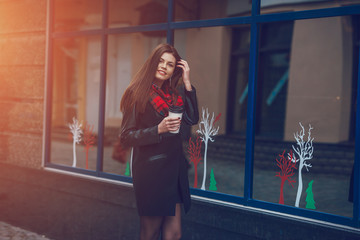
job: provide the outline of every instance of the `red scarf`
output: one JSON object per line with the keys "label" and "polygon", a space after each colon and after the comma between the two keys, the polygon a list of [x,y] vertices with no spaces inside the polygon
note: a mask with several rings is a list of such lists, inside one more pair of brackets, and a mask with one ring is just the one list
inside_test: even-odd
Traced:
{"label": "red scarf", "polygon": [[150,90],[150,101],[155,110],[161,115],[165,117],[168,116],[169,108],[171,106],[183,106],[183,101],[181,96],[179,94],[177,97],[171,89],[168,82],[164,82],[163,89],[153,84]]}

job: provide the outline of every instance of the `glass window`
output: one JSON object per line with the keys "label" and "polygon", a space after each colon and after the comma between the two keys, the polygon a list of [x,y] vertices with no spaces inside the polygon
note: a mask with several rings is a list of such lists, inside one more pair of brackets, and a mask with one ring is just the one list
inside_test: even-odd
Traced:
{"label": "glass window", "polygon": [[54,0],[54,31],[73,31],[93,29],[101,27],[102,17],[102,1],[96,0]]}
{"label": "glass window", "polygon": [[151,52],[158,44],[166,42],[166,38],[161,37],[162,35],[166,35],[166,33],[162,33],[157,36],[150,36],[146,33],[136,33],[132,34],[124,34],[110,35],[108,39],[108,56],[107,65],[106,98],[105,125],[105,131],[104,136],[105,140],[104,149],[104,161],[103,171],[110,173],[128,176],[130,176],[130,160],[125,164],[118,162],[111,158],[113,147],[112,147],[118,136],[120,128],[122,117],[120,110],[120,101],[124,92],[129,84],[132,78],[150,55]]}
{"label": "glass window", "polygon": [[338,1],[320,0],[261,0],[261,14],[265,14],[283,12],[288,12],[299,11],[319,9],[330,8],[359,4],[360,2],[359,0],[342,0]]}
{"label": "glass window", "polygon": [[229,74],[228,103],[228,107],[227,132],[230,134],[236,135],[244,137],[246,135],[247,113],[248,78],[249,66],[250,32],[250,27],[246,25],[241,27],[232,27],[232,43],[231,58]]}
{"label": "glass window", "polygon": [[283,139],[284,117],[287,95],[287,82],[289,71],[290,52],[292,39],[293,22],[282,22],[280,23],[270,23],[262,24],[260,28],[260,38],[259,55],[260,53],[259,63],[258,86],[262,86],[258,90],[257,111],[255,130],[256,137],[268,138],[266,137]]}
{"label": "glass window", "polygon": [[122,27],[148,24],[163,23],[167,22],[168,10],[168,0],[159,0],[155,1],[149,0],[133,1],[113,0],[109,0],[109,27]]}
{"label": "glass window", "polygon": [[352,89],[355,83],[352,69],[354,60],[353,50],[354,50],[352,22],[349,16],[328,18],[303,20],[281,23],[266,23],[261,26],[259,69],[259,79],[257,97],[257,117],[254,163],[254,184],[253,195],[255,199],[349,217],[352,217],[352,203],[348,201],[350,177],[354,159],[354,144],[350,132],[355,102]]}
{"label": "glass window", "polygon": [[229,0],[225,1],[221,0],[177,0],[175,3],[175,21],[188,21],[197,20],[212,19],[230,17],[247,16],[251,14],[251,1],[247,1]]}
{"label": "glass window", "polygon": [[[247,16],[251,24],[259,24],[256,101],[248,103],[256,105],[254,129],[247,129],[255,132],[253,186],[253,199],[269,203],[271,211],[278,204],[346,217],[353,217],[353,205],[349,198],[351,191],[350,185],[354,161],[355,143],[356,113],[359,55],[359,16],[337,16],[338,12],[332,8],[360,4],[360,0],[327,1],[309,0],[261,0],[261,14],[278,13],[276,18],[259,19],[251,16],[252,1],[223,0],[174,0],[174,21],[186,21],[207,20],[204,24],[215,24],[204,28],[190,28],[194,23],[190,22],[187,29],[172,29],[180,26],[169,24],[167,30],[157,30],[168,23],[168,0],[143,0],[135,1],[107,0],[109,12],[102,17],[105,0],[53,0],[54,32],[80,31],[97,29],[94,36],[81,36],[82,32],[77,32],[77,37],[71,37],[74,33],[50,34],[49,55],[53,58],[49,73],[51,115],[47,122],[51,135],[47,140],[51,157],[45,161],[55,168],[74,167],[69,171],[84,172],[108,178],[125,179],[118,175],[130,176],[130,157],[125,165],[111,158],[114,143],[118,136],[121,124],[120,99],[135,73],[158,44],[167,42],[167,36],[174,34],[174,44],[181,57],[188,61],[191,69],[191,80],[197,90],[200,115],[200,124],[183,129],[183,145],[189,164],[189,179],[191,187],[202,190],[228,194],[229,198],[244,196],[245,151],[246,145],[249,65],[251,36],[249,24],[239,25],[234,18],[226,22],[232,26],[220,26],[225,18]],[[278,16],[288,17],[289,12],[310,10],[320,9],[334,17],[278,22]],[[109,28],[125,28],[133,33],[113,33],[121,29],[102,29],[102,18],[107,18]],[[138,25],[161,24],[147,27],[148,32],[138,32]],[[106,82],[104,99],[100,99],[100,85]],[[97,149],[98,136],[103,136],[103,149]],[[98,131],[99,118],[105,120],[104,130]],[[99,112],[99,103],[105,101],[105,112]],[[316,218],[326,220],[327,215],[318,214]],[[101,64],[106,64],[106,74],[102,72]],[[98,157],[98,150],[103,150],[103,156]],[[101,44],[103,39],[107,39],[107,44]],[[253,201],[248,201],[249,206],[253,206]]]}
{"label": "glass window", "polygon": [[54,41],[53,54],[53,76],[51,130],[51,162],[68,166],[94,170],[96,169],[96,165],[99,106],[100,64],[101,41],[99,37],[81,37],[75,38],[58,39]]}
{"label": "glass window", "polygon": [[[245,155],[245,136],[231,138],[227,133],[227,125],[233,122],[234,111],[238,109],[238,103],[232,103],[237,99],[227,97],[230,87],[228,79],[237,79],[240,85],[239,89],[247,84],[248,66],[247,54],[243,57],[235,54],[237,49],[248,53],[249,41],[248,25],[241,34],[236,28],[226,27],[216,27],[180,30],[175,30],[175,46],[178,50],[180,55],[190,63],[192,84],[197,88],[200,116],[200,122],[191,129],[190,139],[185,139],[184,144],[188,159],[191,166],[189,173],[189,179],[191,187],[239,196],[243,196],[244,163]],[[236,74],[229,74],[230,67],[236,68]],[[243,112],[237,110],[236,114],[241,120]],[[214,134],[205,133],[212,130]],[[233,108],[228,108],[229,103]]]}

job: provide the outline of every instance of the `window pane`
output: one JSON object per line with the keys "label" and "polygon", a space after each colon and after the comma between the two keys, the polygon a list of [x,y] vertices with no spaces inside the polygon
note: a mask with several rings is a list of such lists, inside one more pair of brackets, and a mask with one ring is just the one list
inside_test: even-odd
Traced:
{"label": "window pane", "polygon": [[318,9],[331,8],[359,4],[360,2],[359,0],[343,0],[339,1],[319,0],[261,0],[261,14],[265,14],[281,12],[287,12],[300,11]]}
{"label": "window pane", "polygon": [[[348,201],[350,177],[354,159],[354,139],[352,133],[355,121],[355,92],[357,80],[357,58],[358,48],[354,36],[358,30],[353,25],[351,17],[344,17],[305,20],[290,22],[261,24],[261,28],[257,102],[255,154],[254,161],[254,198],[256,199],[328,213],[350,217],[352,216],[352,203]],[[275,33],[281,33],[281,39],[277,37]]]}
{"label": "window pane", "polygon": [[[178,30],[175,31],[175,46],[182,57],[188,61],[191,71],[192,84],[197,88],[200,122],[189,130],[190,140],[184,139],[184,145],[191,167],[189,171],[189,178],[191,187],[235,195],[243,197],[243,190],[245,147],[245,125],[243,117],[246,111],[247,96],[244,92],[247,85],[249,49],[249,27],[245,26],[240,28],[220,27]],[[214,130],[214,134],[210,134],[208,139],[205,130]],[[243,94],[245,95],[240,102],[238,97]]]}
{"label": "window pane", "polygon": [[101,27],[102,15],[102,1],[96,0],[54,0],[54,31],[72,31],[92,29]]}
{"label": "window pane", "polygon": [[[148,33],[137,33],[133,34],[124,34],[110,35],[108,41],[108,56],[106,96],[105,127],[104,163],[103,170],[106,172],[129,176],[130,174],[129,160],[127,164],[125,164],[118,162],[111,158],[114,143],[118,136],[120,128],[122,117],[120,110],[120,101],[125,90],[129,84],[132,78],[142,65],[150,54],[151,52],[158,44],[166,42],[166,38],[153,36],[148,36]],[[167,35],[162,33],[159,35]]]}
{"label": "window pane", "polygon": [[53,81],[51,131],[51,162],[64,165],[95,170],[96,168],[97,141],[99,106],[100,64],[100,53],[101,49],[99,37],[66,39],[54,40],[53,57],[54,64],[53,75]]}
{"label": "window pane", "polygon": [[248,82],[249,60],[250,36],[250,26],[244,26],[240,27],[232,27],[232,42],[230,69],[229,76],[228,105],[227,132],[238,136],[245,137],[246,133],[247,115],[247,104]]}
{"label": "window pane", "polygon": [[147,0],[136,1],[110,0],[109,3],[109,27],[122,27],[147,24],[164,23],[167,21],[168,1],[166,0],[151,1]]}
{"label": "window pane", "polygon": [[251,14],[251,1],[227,0],[228,1],[218,0],[177,0],[175,4],[175,21],[186,21],[197,20],[210,19],[232,17],[243,16],[247,16]]}

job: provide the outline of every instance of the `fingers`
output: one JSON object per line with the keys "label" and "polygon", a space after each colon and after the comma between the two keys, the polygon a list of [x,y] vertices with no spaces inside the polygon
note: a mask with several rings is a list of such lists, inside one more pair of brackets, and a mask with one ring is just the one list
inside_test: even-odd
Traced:
{"label": "fingers", "polygon": [[188,64],[185,60],[182,59],[177,62],[177,66],[181,68],[183,70],[182,74],[182,78],[185,85],[186,89],[190,89],[191,91],[190,74],[190,68]]}
{"label": "fingers", "polygon": [[182,59],[177,62],[177,66],[181,68],[185,71],[189,71],[190,69],[188,64],[187,61],[186,61]]}
{"label": "fingers", "polygon": [[166,119],[165,117],[165,122],[167,127],[170,128],[179,127],[180,123],[181,123],[181,119],[179,118],[171,118],[167,117]]}
{"label": "fingers", "polygon": [[166,117],[159,123],[158,128],[158,133],[160,134],[165,133],[171,131],[171,132],[176,131],[180,128],[181,120],[180,118],[174,118]]}
{"label": "fingers", "polygon": [[179,128],[181,123],[181,119],[179,118],[171,118],[167,117],[163,120],[165,121],[165,125],[168,131],[175,131]]}

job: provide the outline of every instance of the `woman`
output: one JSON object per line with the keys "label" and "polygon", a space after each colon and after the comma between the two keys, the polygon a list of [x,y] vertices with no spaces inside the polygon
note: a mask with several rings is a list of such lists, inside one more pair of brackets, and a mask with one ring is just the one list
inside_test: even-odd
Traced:
{"label": "woman", "polygon": [[[191,125],[197,124],[199,117],[195,89],[191,84],[189,74],[190,70],[187,62],[181,59],[175,48],[167,44],[161,44],[155,48],[150,56],[135,76],[126,90],[121,101],[120,108],[123,114],[123,118],[120,138],[123,145],[133,147],[133,182],[138,212],[140,216],[140,239],[158,239],[161,232],[163,239],[180,239],[181,233],[181,204],[186,212],[190,209],[190,199],[187,169],[187,162],[184,156],[180,134],[169,133],[179,129],[181,122]],[[183,107],[184,111],[181,118],[169,118],[168,113],[171,106]],[[176,88],[180,78],[183,83],[183,95],[179,94]]]}

